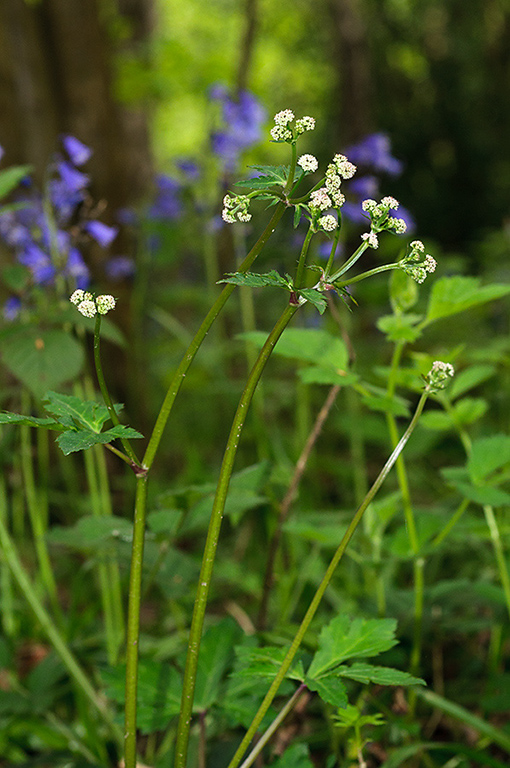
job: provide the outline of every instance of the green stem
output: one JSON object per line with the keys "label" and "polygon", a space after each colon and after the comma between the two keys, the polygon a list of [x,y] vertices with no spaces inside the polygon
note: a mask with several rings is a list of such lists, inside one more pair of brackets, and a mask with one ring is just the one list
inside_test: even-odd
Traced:
{"label": "green stem", "polygon": [[[159,413],[143,458],[143,465],[146,469],[150,468],[153,462],[174,402],[184,380],[185,376],[209,330],[236,286],[232,284],[227,284],[214,303],[191,342],[172,379]],[[244,272],[248,270],[273,233],[286,208],[285,203],[278,203],[272,217],[257,241],[239,267],[237,271]]]}
{"label": "green stem", "polygon": [[335,287],[338,288],[346,287],[382,272],[399,268],[399,263],[390,263],[372,269],[362,273],[349,280],[347,280],[335,283]]}
{"label": "green stem", "polygon": [[237,408],[225,450],[209,525],[200,574],[192,619],[184,677],[181,708],[177,734],[175,753],[175,768],[184,768],[186,763],[199,651],[208,595],[224,509],[235,458],[249,407],[256,387],[266,364],[278,340],[299,307],[288,305],[278,320],[262,348],[248,379]]}
{"label": "green stem", "polygon": [[122,735],[102,697],[96,693],[89,680],[60,634],[53,621],[37,596],[35,589],[26,574],[13,542],[2,519],[0,517],[0,543],[5,561],[9,568],[23,595],[33,611],[42,628],[73,680],[104,721],[119,744],[122,742]]}
{"label": "green stem", "polygon": [[294,285],[296,289],[303,287],[303,283],[304,273],[306,263],[306,259],[309,248],[310,243],[314,233],[312,226],[310,226],[304,240],[299,259],[295,278]]}
{"label": "green stem", "polygon": [[429,394],[427,387],[421,397],[411,421],[406,430],[356,512],[343,538],[328,567],[324,577],[315,594],[279,670],[237,751],[229,764],[227,768],[237,768],[241,759],[251,740],[257,731],[264,717],[288,671],[314,616],[326,589],[355,531],[361,520],[366,509],[377,493],[410,437],[417,424]]}
{"label": "green stem", "polygon": [[289,713],[296,705],[299,699],[306,691],[306,686],[303,682],[297,689],[275,718],[264,734],[239,768],[249,768],[253,763],[264,747],[272,736],[277,730]]}
{"label": "green stem", "polygon": [[142,572],[145,531],[145,524],[147,497],[147,475],[137,475],[136,484],[136,495],[129,591],[127,630],[125,706],[125,719],[124,748],[125,768],[136,768],[136,726],[137,704],[138,662],[139,652],[138,648],[139,638]]}
{"label": "green stem", "polygon": [[332,275],[331,276],[327,275],[325,277],[328,282],[334,282],[352,266],[354,265],[368,247],[368,244],[365,240],[344,264],[343,264],[341,268]]}
{"label": "green stem", "polygon": [[488,505],[483,505],[484,513],[490,533],[494,549],[500,577],[504,592],[507,610],[510,617],[510,578],[504,552],[499,529],[492,506]]}
{"label": "green stem", "polygon": [[[35,482],[32,458],[32,447],[30,437],[30,427],[22,424],[20,428],[21,444],[21,460],[27,507],[29,515],[34,539],[34,543],[42,582],[47,593],[56,616],[60,615],[60,607],[58,602],[57,589],[45,538],[46,532],[44,519],[40,512],[37,492]],[[29,410],[28,398],[24,392],[24,410]]]}
{"label": "green stem", "polygon": [[434,548],[438,547],[448,535],[470,504],[470,499],[464,498],[455,512],[444,527],[431,542],[431,547]]}
{"label": "green stem", "polygon": [[[11,573],[6,563],[2,562],[0,576],[1,580],[0,584],[1,588],[1,599],[0,603],[1,607],[2,626],[6,637],[13,637],[16,630],[16,624],[13,595]],[[0,479],[0,519],[8,530],[8,515],[7,498],[5,477],[1,474]]]}
{"label": "green stem", "polygon": [[[100,332],[102,315],[97,312],[94,331],[94,359],[97,377],[102,396],[109,413],[112,423],[116,426],[120,426],[120,422],[117,415],[111,398],[107,386],[102,367],[100,351]],[[136,467],[140,467],[140,463],[128,440],[124,438],[119,438],[122,444],[131,461]]]}

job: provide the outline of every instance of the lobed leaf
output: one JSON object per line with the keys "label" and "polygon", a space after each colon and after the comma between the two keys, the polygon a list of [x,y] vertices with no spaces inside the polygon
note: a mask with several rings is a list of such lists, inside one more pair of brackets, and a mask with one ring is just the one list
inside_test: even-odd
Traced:
{"label": "lobed leaf", "polygon": [[274,269],[267,273],[253,273],[249,272],[243,273],[227,273],[228,276],[218,281],[218,283],[228,283],[241,286],[253,287],[254,288],[269,286],[283,287],[288,290],[290,289],[289,283],[289,279],[281,276]]}
{"label": "lobed leaf", "polygon": [[498,284],[480,285],[480,279],[475,277],[461,276],[439,278],[434,284],[430,295],[426,318],[422,326],[423,327],[434,321],[459,313],[471,308],[505,296],[510,293],[510,285]]}
{"label": "lobed leaf", "polygon": [[372,683],[389,686],[426,685],[425,681],[419,678],[414,677],[408,673],[388,667],[376,666],[364,663],[358,662],[348,666],[341,666],[335,669],[335,673],[342,677],[345,677],[365,684]]}

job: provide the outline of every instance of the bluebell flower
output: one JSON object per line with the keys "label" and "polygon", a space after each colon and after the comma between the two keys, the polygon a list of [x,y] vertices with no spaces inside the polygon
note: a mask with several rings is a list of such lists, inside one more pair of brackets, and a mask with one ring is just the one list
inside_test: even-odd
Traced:
{"label": "bluebell flower", "polygon": [[102,247],[107,248],[114,240],[118,233],[118,228],[110,226],[100,221],[94,220],[89,220],[84,225],[84,230]]}
{"label": "bluebell flower", "polygon": [[3,309],[3,315],[4,319],[10,322],[14,321],[18,316],[21,310],[21,301],[18,297],[12,296],[5,302]]}
{"label": "bluebell flower", "polygon": [[371,169],[375,171],[388,173],[389,175],[396,176],[402,172],[403,168],[403,163],[391,155],[391,143],[389,137],[381,131],[367,136],[359,142],[345,149],[345,153],[351,162]]}
{"label": "bluebell flower", "polygon": [[132,258],[125,256],[115,256],[108,260],[105,265],[105,271],[110,280],[115,281],[119,281],[133,276],[136,270],[134,261]]}
{"label": "bluebell flower", "polygon": [[199,179],[201,174],[200,168],[195,162],[191,160],[183,159],[176,163],[177,168],[182,172],[185,177],[187,181],[195,181]]}
{"label": "bluebell flower", "polygon": [[70,193],[81,191],[87,187],[90,180],[88,176],[75,168],[71,164],[66,161],[57,162],[57,167],[61,180]]}
{"label": "bluebell flower", "polygon": [[221,130],[214,132],[211,137],[212,150],[222,161],[226,171],[233,171],[237,165],[241,152],[259,141],[262,133],[262,126],[266,118],[266,112],[254,95],[245,90],[239,94],[237,99],[232,98],[226,88],[221,85],[214,85],[210,91],[210,98],[221,103],[224,126]]}
{"label": "bluebell flower", "polygon": [[[326,260],[329,259],[331,253],[332,245],[331,241],[326,240],[321,242],[319,246],[317,251],[317,255],[321,258]],[[344,244],[338,241],[335,251],[335,258],[342,256],[344,252]]]}
{"label": "bluebell flower", "polygon": [[66,135],[62,137],[62,143],[67,154],[70,160],[74,166],[80,166],[86,163],[90,158],[92,154],[92,150],[75,137],[70,135]]}
{"label": "bluebell flower", "polygon": [[182,210],[182,205],[180,197],[180,185],[178,181],[170,177],[160,173],[156,178],[157,193],[155,199],[148,212],[148,217],[157,220],[170,220],[178,218],[181,214]]}
{"label": "bluebell flower", "polygon": [[37,244],[31,242],[18,256],[18,261],[31,270],[35,284],[45,284],[49,283],[53,280],[56,271],[55,267],[52,263],[49,255],[42,250]]}
{"label": "bluebell flower", "polygon": [[66,266],[64,272],[67,276],[73,277],[76,283],[77,288],[84,290],[89,286],[90,280],[90,271],[85,263],[81,254],[77,248],[71,247],[69,251]]}

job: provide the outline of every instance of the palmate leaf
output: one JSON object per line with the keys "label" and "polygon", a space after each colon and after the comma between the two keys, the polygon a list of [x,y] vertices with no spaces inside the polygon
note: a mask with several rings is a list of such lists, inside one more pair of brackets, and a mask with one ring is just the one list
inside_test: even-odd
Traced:
{"label": "palmate leaf", "polygon": [[[242,646],[236,647],[236,654],[238,661],[234,675],[241,677],[248,677],[274,679],[287,653],[287,649],[282,647],[272,646],[266,646],[261,648]],[[302,682],[305,678],[302,662],[300,660],[290,668],[286,675],[287,678]]]}
{"label": "palmate leaf", "polygon": [[258,176],[241,180],[235,183],[236,186],[254,189],[264,189],[270,186],[284,186],[287,182],[289,170],[289,166],[277,166],[255,165],[253,166],[248,166],[258,172]]}
{"label": "palmate leaf", "polygon": [[307,676],[305,680],[308,689],[316,692],[323,701],[336,707],[342,708],[348,705],[347,691],[345,685],[338,677],[330,675],[315,679],[311,678]]}
{"label": "palmate leaf", "polygon": [[314,305],[321,315],[324,313],[327,307],[327,302],[322,292],[315,289],[300,289],[299,294],[309,302]]}
{"label": "palmate leaf", "polygon": [[414,677],[408,673],[388,667],[376,666],[365,663],[358,662],[349,666],[343,665],[335,669],[335,674],[341,677],[345,677],[366,684],[371,682],[382,685],[391,686],[426,685],[425,681],[419,678]]}
{"label": "palmate leaf", "polygon": [[[73,428],[78,424],[91,431],[99,433],[103,425],[109,418],[108,410],[105,405],[92,401],[84,401],[77,397],[49,391],[44,396],[43,403],[45,410],[57,417],[60,423]],[[114,406],[117,413],[124,407],[121,403]]]}
{"label": "palmate leaf", "polygon": [[227,273],[226,277],[218,281],[218,283],[228,283],[237,285],[257,288],[260,287],[271,286],[282,287],[291,291],[290,278],[285,278],[278,274],[274,269],[267,273],[253,273],[249,272],[243,273]]}
{"label": "palmate leaf", "polygon": [[57,438],[57,442],[65,455],[78,451],[87,449],[96,444],[107,444],[118,438],[134,439],[144,437],[134,429],[123,425],[118,425],[104,432],[98,433],[85,429],[67,429]]}
{"label": "palmate leaf", "polygon": [[321,632],[319,638],[319,646],[308,671],[308,677],[316,679],[325,675],[347,659],[374,656],[394,646],[397,642],[395,637],[396,625],[396,619],[367,619],[357,618],[353,620],[346,616],[340,614],[330,622]]}
{"label": "palmate leaf", "polygon": [[41,417],[43,418],[22,415],[10,412],[0,413],[0,424],[9,424],[26,425],[34,427],[40,427],[58,430],[62,429],[62,425],[54,419],[49,417]]}

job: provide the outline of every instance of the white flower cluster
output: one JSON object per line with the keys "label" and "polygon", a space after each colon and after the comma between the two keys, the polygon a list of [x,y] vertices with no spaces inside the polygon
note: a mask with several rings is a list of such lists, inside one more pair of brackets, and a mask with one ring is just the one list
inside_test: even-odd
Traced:
{"label": "white flower cluster", "polygon": [[417,240],[410,243],[410,253],[399,262],[400,268],[413,279],[419,283],[423,283],[429,273],[433,273],[435,271],[437,264],[436,260],[430,255],[425,253],[425,246],[421,241]]}
{"label": "white flower cluster", "polygon": [[343,155],[338,154],[334,156],[332,163],[329,164],[326,171],[325,187],[333,202],[334,207],[339,208],[345,203],[345,197],[340,191],[342,180],[352,178],[356,170],[356,166],[349,162],[347,158]]}
{"label": "white flower cluster", "polygon": [[386,196],[381,200],[379,204],[373,199],[367,199],[362,202],[362,209],[370,214],[373,219],[380,219],[388,215],[389,210],[397,210],[399,206],[398,200],[390,196]]}
{"label": "white flower cluster", "polygon": [[332,207],[332,201],[328,194],[327,188],[323,187],[319,189],[312,192],[310,198],[310,208],[315,209],[320,211],[324,211]]}
{"label": "white flower cluster", "polygon": [[304,154],[297,159],[297,164],[302,168],[305,173],[310,173],[315,172],[318,168],[318,160],[313,155],[309,154]]}
{"label": "white flower cluster", "polygon": [[[285,141],[289,142],[295,139],[294,133],[289,126],[295,119],[294,112],[288,108],[277,113],[274,118],[275,126],[271,129],[270,133],[272,140],[280,142]],[[309,116],[305,116],[295,121],[295,135],[297,136],[305,132],[315,128],[315,119]]]}
{"label": "white flower cluster", "polygon": [[400,218],[392,217],[388,217],[386,224],[388,229],[392,229],[396,234],[404,234],[407,230],[407,225],[404,219]]}
{"label": "white flower cluster", "polygon": [[250,221],[252,217],[248,210],[249,208],[250,198],[245,195],[235,195],[233,196],[226,194],[223,200],[222,220],[228,223],[235,223],[237,219],[242,222],[246,222]]}
{"label": "white flower cluster", "polygon": [[426,377],[430,387],[434,389],[444,389],[450,377],[453,377],[455,373],[453,366],[449,363],[445,363],[441,361],[435,361]]}
{"label": "white flower cluster", "polygon": [[334,231],[338,227],[338,223],[336,219],[333,215],[326,215],[318,219],[317,224],[320,228],[327,232]]}
{"label": "white flower cluster", "polygon": [[379,245],[377,234],[372,231],[371,232],[362,234],[361,237],[362,240],[367,241],[368,245],[374,249],[377,249]]}
{"label": "white flower cluster", "polygon": [[92,293],[77,288],[73,293],[70,298],[71,303],[75,304],[79,312],[84,316],[88,318],[92,318],[97,314],[104,315],[110,310],[115,308],[116,301],[113,296],[108,294],[100,295],[94,298]]}

